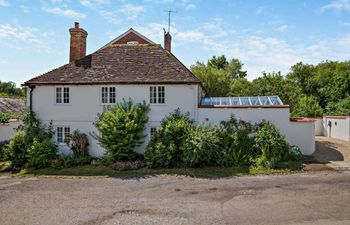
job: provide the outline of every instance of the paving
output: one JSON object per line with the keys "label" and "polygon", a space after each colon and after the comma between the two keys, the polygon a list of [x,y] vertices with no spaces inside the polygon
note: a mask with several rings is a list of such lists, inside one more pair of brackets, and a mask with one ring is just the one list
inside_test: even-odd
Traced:
{"label": "paving", "polygon": [[156,176],[137,178],[122,179],[103,177],[62,178],[56,177],[16,177],[0,176],[0,225],[35,224],[79,224],[83,225],[94,224],[108,225],[113,224],[233,224],[241,225],[258,224],[335,224],[350,224],[350,172],[321,171],[323,172],[311,172],[288,175],[256,176],[235,177],[215,179],[203,179],[178,176]]}
{"label": "paving", "polygon": [[350,170],[350,142],[338,139],[320,136],[317,136],[315,140],[316,147],[316,151],[313,155],[316,160],[320,162],[325,164],[330,167],[337,170]]}

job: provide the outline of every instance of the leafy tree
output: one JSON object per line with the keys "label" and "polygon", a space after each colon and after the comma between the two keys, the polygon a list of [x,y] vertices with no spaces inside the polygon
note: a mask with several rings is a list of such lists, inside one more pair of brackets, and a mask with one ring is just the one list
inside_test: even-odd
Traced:
{"label": "leafy tree", "polygon": [[325,110],[327,116],[328,115],[336,115],[341,116],[339,115],[348,116],[350,115],[350,97],[348,97],[336,102],[330,102],[327,106]]}
{"label": "leafy tree", "polygon": [[194,65],[190,67],[192,71],[198,78],[202,83],[206,92],[207,96],[217,97],[226,96],[228,95],[230,88],[230,78],[224,70],[222,70],[209,66],[199,62],[198,62]]}
{"label": "leafy tree", "polygon": [[136,157],[136,153],[134,152],[134,148],[142,144],[144,136],[145,126],[148,121],[148,113],[150,109],[146,102],[134,104],[131,100],[127,101],[123,100],[124,101],[113,106],[108,110],[99,115],[94,123],[100,134],[93,133],[93,137],[97,139],[101,146],[107,150],[107,155],[113,160],[130,160]]}
{"label": "leafy tree", "polygon": [[1,95],[6,96],[24,96],[25,94],[25,92],[23,88],[17,88],[15,83],[10,81],[11,82],[1,82],[0,80],[0,97]]}
{"label": "leafy tree", "polygon": [[292,113],[293,117],[294,116],[315,117],[320,116],[323,114],[323,109],[320,107],[316,98],[312,96],[305,96],[301,98],[298,103],[295,107]]}
{"label": "leafy tree", "polygon": [[252,85],[250,81],[249,81],[245,78],[240,78],[236,80],[235,80],[231,83],[229,96],[233,96],[237,97],[244,96],[251,96],[252,89]]}
{"label": "leafy tree", "polygon": [[207,66],[220,70],[220,69],[224,69],[227,68],[228,64],[229,64],[225,56],[223,55],[219,56],[214,56],[209,60],[208,61]]}
{"label": "leafy tree", "polygon": [[201,81],[205,89],[208,96],[217,97],[221,97],[228,96],[229,92],[230,92],[230,88],[232,81],[240,78],[244,78],[246,75],[246,71],[243,71],[242,68],[243,64],[237,59],[233,59],[229,62],[227,61],[225,56],[224,55],[220,56],[213,56],[212,59],[208,60],[207,64],[201,62],[197,62],[196,64],[191,66],[191,70]]}

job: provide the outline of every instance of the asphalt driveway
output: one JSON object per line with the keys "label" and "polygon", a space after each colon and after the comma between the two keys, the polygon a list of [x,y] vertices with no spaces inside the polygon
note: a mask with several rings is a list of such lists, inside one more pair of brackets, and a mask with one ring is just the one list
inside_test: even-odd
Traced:
{"label": "asphalt driveway", "polygon": [[29,224],[143,224],[309,224],[350,224],[350,172],[341,172],[328,171],[288,175],[266,176],[253,176],[212,179],[204,179],[170,176],[162,176],[126,179],[104,178],[62,178],[0,177],[0,224],[4,225]]}

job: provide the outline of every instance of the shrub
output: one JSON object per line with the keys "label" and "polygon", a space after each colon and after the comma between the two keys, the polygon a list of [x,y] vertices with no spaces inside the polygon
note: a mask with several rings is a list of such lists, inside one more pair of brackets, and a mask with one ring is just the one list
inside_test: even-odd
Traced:
{"label": "shrub", "polygon": [[35,139],[32,145],[31,146],[28,150],[28,161],[26,164],[27,168],[28,167],[42,168],[50,166],[52,160],[53,160],[58,157],[57,156],[57,146],[49,139],[44,139],[43,141],[39,141],[39,139]]}
{"label": "shrub", "polygon": [[52,123],[50,122],[49,126],[45,126],[41,125],[40,121],[36,118],[35,113],[29,111],[24,114],[23,120],[23,125],[19,127],[13,138],[11,140],[8,147],[8,157],[14,167],[18,167],[19,168],[25,165],[27,161],[27,153],[28,149],[32,146],[35,138],[40,142],[41,142],[47,139],[51,139],[53,135]]}
{"label": "shrub", "polygon": [[89,144],[87,137],[88,136],[84,133],[81,133],[77,130],[75,130],[70,136],[65,139],[65,143],[69,146],[73,153],[75,157],[79,157],[88,156],[88,148],[87,148]]}
{"label": "shrub", "polygon": [[27,161],[27,147],[28,149],[27,137],[26,133],[23,131],[19,131],[14,134],[14,135],[11,140],[8,147],[8,157],[11,162],[13,167],[22,167]]}
{"label": "shrub", "polygon": [[12,118],[11,114],[4,112],[0,112],[0,123],[6,123]]}
{"label": "shrub", "polygon": [[7,152],[9,141],[0,141],[0,162],[2,161],[6,161],[7,159],[7,158],[8,150]]}
{"label": "shrub", "polygon": [[124,101],[113,106],[108,110],[102,113],[96,120],[94,124],[100,133],[99,135],[93,134],[94,137],[98,140],[102,147],[106,149],[109,156],[114,160],[130,160],[136,157],[134,150],[135,147],[141,144],[144,137],[145,125],[148,121],[149,106],[145,102],[136,104],[133,104],[132,100],[126,101]]}
{"label": "shrub", "polygon": [[288,160],[296,161],[300,161],[302,157],[301,149],[297,146],[293,145],[292,144],[289,148]]}
{"label": "shrub", "polygon": [[248,164],[252,156],[253,152],[254,140],[252,136],[255,128],[252,124],[242,121],[238,121],[232,114],[228,121],[222,121],[217,129],[217,134],[220,140],[219,144],[221,151],[220,157],[218,159],[218,164],[222,166],[228,166],[237,165]]}
{"label": "shrub", "polygon": [[71,156],[60,156],[55,159],[51,161],[50,166],[57,169],[67,168],[71,167],[87,165],[93,164],[91,163],[98,160],[97,159],[93,157],[89,156],[83,156],[79,157]]}
{"label": "shrub", "polygon": [[207,127],[200,126],[196,126],[188,132],[186,138],[180,147],[182,152],[182,160],[185,166],[189,167],[212,166],[217,164],[217,160],[220,156],[219,142],[220,140],[216,134],[214,129]]}
{"label": "shrub", "polygon": [[181,114],[180,110],[178,109],[167,117],[162,120],[160,127],[156,133],[152,136],[149,142],[145,153],[145,157],[146,165],[153,168],[158,167],[170,167],[181,166],[182,154],[180,147],[184,141],[188,132],[192,128],[192,123],[189,118],[188,114]]}
{"label": "shrub", "polygon": [[256,166],[259,166],[269,168],[274,168],[278,162],[280,162],[284,160],[288,160],[289,154],[289,145],[285,136],[283,136],[275,126],[275,125],[268,121],[265,121],[260,124],[254,137],[255,147],[257,153],[257,157],[254,161]]}

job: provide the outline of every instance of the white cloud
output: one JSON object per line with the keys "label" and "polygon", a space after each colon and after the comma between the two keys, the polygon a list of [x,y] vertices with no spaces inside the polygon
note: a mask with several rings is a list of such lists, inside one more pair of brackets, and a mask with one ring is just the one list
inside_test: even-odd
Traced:
{"label": "white cloud", "polygon": [[92,8],[95,7],[109,3],[109,0],[80,0],[80,4],[86,7]]}
{"label": "white cloud", "polygon": [[8,64],[8,61],[3,59],[0,59],[0,65],[7,64]]}
{"label": "white cloud", "polygon": [[9,4],[6,0],[0,0],[0,7],[6,7],[10,6],[10,2]]}
{"label": "white cloud", "polygon": [[277,31],[283,32],[288,30],[289,26],[284,24],[285,25],[282,25],[276,28]]}
{"label": "white cloud", "polygon": [[336,0],[338,1],[334,1],[329,4],[325,5],[320,8],[320,12],[323,12],[329,10],[333,10],[337,12],[345,11],[349,13],[350,13],[350,1],[348,0]]}
{"label": "white cloud", "polygon": [[133,20],[137,18],[143,11],[144,13],[144,7],[140,5],[134,5],[130,3],[126,3],[128,4],[123,5],[120,11],[126,15],[128,19]]}
{"label": "white cloud", "polygon": [[28,48],[33,49],[38,52],[44,51],[48,52],[51,50],[49,38],[53,34],[46,32],[42,32],[36,28],[29,27],[25,27],[15,24],[0,24],[0,44],[11,48],[20,49]]}
{"label": "white cloud", "polygon": [[67,17],[71,19],[73,19],[86,18],[86,14],[78,12],[74,10],[70,9],[64,9],[57,7],[51,7],[53,8],[47,7],[43,7],[42,10],[44,10],[46,12],[62,16]]}
{"label": "white cloud", "polygon": [[185,9],[192,9],[196,8],[196,5],[195,5],[191,3],[187,5],[186,4]]}
{"label": "white cloud", "polygon": [[116,13],[108,11],[103,10],[99,10],[99,14],[106,20],[110,23],[116,25],[118,25],[122,23],[122,19],[119,18],[116,14]]}
{"label": "white cloud", "polygon": [[267,13],[270,9],[270,7],[266,6],[260,6],[255,10],[255,14],[259,15]]}

